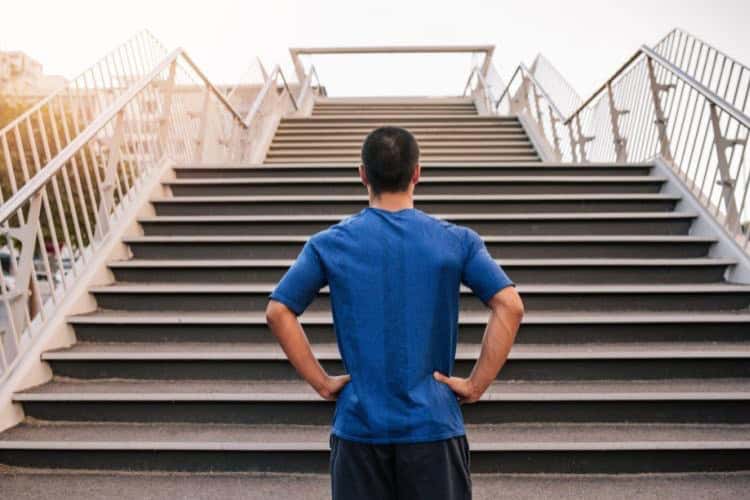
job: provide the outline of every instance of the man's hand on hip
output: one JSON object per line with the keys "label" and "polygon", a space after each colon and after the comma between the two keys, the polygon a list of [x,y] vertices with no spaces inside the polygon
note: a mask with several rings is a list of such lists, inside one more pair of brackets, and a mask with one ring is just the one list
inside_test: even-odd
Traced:
{"label": "man's hand on hip", "polygon": [[482,392],[478,391],[470,378],[453,377],[449,377],[439,372],[435,371],[433,375],[436,380],[449,386],[456,395],[461,404],[468,403],[466,404],[473,403],[480,399]]}
{"label": "man's hand on hip", "polygon": [[319,387],[314,387],[320,396],[329,401],[335,401],[343,388],[350,381],[351,377],[348,375],[328,376],[324,379],[324,383]]}
{"label": "man's hand on hip", "polygon": [[506,361],[514,341],[524,313],[523,303],[514,286],[508,286],[495,294],[487,303],[491,311],[490,317],[484,335],[479,357],[471,373],[468,378],[450,377],[436,371],[433,376],[439,381],[449,386],[458,397],[461,403],[473,403],[477,401],[495,379]]}

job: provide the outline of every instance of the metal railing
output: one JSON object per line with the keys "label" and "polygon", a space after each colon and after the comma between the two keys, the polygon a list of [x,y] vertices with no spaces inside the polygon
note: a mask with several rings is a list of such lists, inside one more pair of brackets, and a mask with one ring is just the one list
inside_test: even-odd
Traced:
{"label": "metal railing", "polygon": [[543,55],[538,54],[528,69],[537,83],[551,99],[561,113],[567,116],[580,106],[583,100],[573,87],[554,65],[552,65]]}
{"label": "metal railing", "polygon": [[308,103],[312,103],[311,97],[318,96],[327,96],[324,88],[321,84],[317,71],[314,65],[310,65],[308,72],[301,86],[298,96],[296,100],[300,108],[304,108]]}
{"label": "metal railing", "polygon": [[495,106],[499,113],[525,114],[535,121],[561,161],[584,162],[599,161],[638,162],[660,157],[675,171],[745,251],[750,251],[748,223],[750,219],[750,174],[745,160],[750,121],[746,113],[750,91],[750,69],[681,30],[673,30],[653,48],[643,45],[597,90],[571,112],[564,114],[533,72],[520,65]]}
{"label": "metal railing", "polygon": [[[108,56],[65,88],[39,103],[0,131],[0,152],[7,181],[0,196],[0,228],[8,262],[8,275],[0,273],[0,297],[7,327],[0,340],[0,382],[8,376],[19,356],[54,314],[65,295],[75,284],[116,224],[118,216],[136,196],[148,175],[168,158],[178,161],[227,158],[228,151],[237,147],[249,125],[181,48],[158,57],[160,48],[150,37],[139,36]],[[226,141],[225,116],[230,118],[232,143]]]}
{"label": "metal railing", "polygon": [[493,111],[493,97],[491,88],[482,70],[481,66],[476,65],[471,70],[462,94],[465,97],[471,92],[480,114],[491,114]]}
{"label": "metal railing", "polygon": [[[530,116],[553,151],[554,159],[559,161],[565,158],[564,150],[569,144],[561,134],[560,125],[566,117],[558,107],[556,100],[552,98],[531,70],[521,63],[517,67],[507,85],[494,104],[494,111],[499,114],[514,114],[518,115],[525,112]],[[572,161],[578,161],[573,150]]]}
{"label": "metal railing", "polygon": [[253,164],[262,161],[278,124],[282,117],[289,112],[296,112],[299,108],[297,100],[294,96],[280,67],[276,65],[271,71],[255,99],[247,115],[243,121],[247,130],[243,131],[241,135],[240,145],[236,150],[236,154],[232,159],[246,160]]}

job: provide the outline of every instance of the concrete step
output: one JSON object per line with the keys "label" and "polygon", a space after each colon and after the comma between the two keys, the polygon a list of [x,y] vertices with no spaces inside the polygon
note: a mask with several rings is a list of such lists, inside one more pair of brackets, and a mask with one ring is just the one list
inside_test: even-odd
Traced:
{"label": "concrete step", "polygon": [[[17,467],[0,467],[0,480],[8,497],[15,499],[58,500],[62,490],[72,498],[88,498],[93,490],[101,498],[129,498],[143,500],[161,500],[165,498],[197,499],[230,498],[242,498],[248,500],[266,500],[271,497],[304,500],[331,500],[330,475],[309,473],[302,474],[227,472],[221,474],[192,472],[188,474],[156,472],[127,473],[120,471],[53,469],[33,469]],[[523,498],[529,500],[599,500],[603,498],[614,500],[626,500],[631,498],[634,491],[640,492],[638,498],[652,500],[682,500],[689,498],[738,499],[750,488],[750,472],[698,472],[691,473],[608,474],[473,474],[472,479],[472,495],[475,500],[499,500]]]}
{"label": "concrete step", "polygon": [[[641,212],[672,211],[681,197],[673,195],[659,193],[611,194],[484,195],[480,197],[469,195],[415,195],[415,207],[429,213],[489,213],[498,214],[517,213],[598,212]],[[215,196],[182,198],[156,197],[151,200],[157,215],[223,215],[332,214],[352,214],[367,206],[367,195],[327,195],[299,196]]]}
{"label": "concrete step", "polygon": [[[564,194],[579,193],[583,194],[626,193],[658,193],[666,181],[664,177],[653,176],[553,177],[487,176],[467,178],[462,176],[433,176],[420,180],[414,191],[420,195],[487,194]],[[176,197],[189,196],[301,195],[356,195],[366,191],[360,179],[353,176],[333,177],[267,178],[177,179],[163,182]]]}
{"label": "concrete step", "polygon": [[[565,164],[535,163],[529,164],[502,164],[498,165],[482,164],[430,164],[422,163],[422,179],[432,176],[461,176],[465,177],[495,175],[508,177],[513,176],[567,176],[646,176],[651,173],[652,164],[583,164],[577,165]],[[174,169],[177,179],[251,178],[264,177],[284,178],[293,177],[331,177],[347,175],[357,178],[357,167],[350,165],[335,164],[326,166],[320,165],[292,164],[258,165],[219,164],[213,165],[188,165],[176,165]]]}
{"label": "concrete step", "polygon": [[[419,142],[421,151],[426,152],[441,151],[445,149],[473,148],[480,149],[493,149],[497,148],[524,149],[534,148],[527,138],[511,137],[493,137],[483,140],[466,141],[454,138],[436,138],[432,140],[423,140]],[[274,140],[270,146],[270,151],[319,150],[335,150],[356,151],[361,148],[363,140],[358,136],[354,136],[350,139],[346,140],[340,137],[335,141],[322,141],[316,138],[314,139]]]}
{"label": "concrete step", "polygon": [[316,103],[313,108],[313,113],[328,111],[353,110],[359,113],[363,113],[369,110],[381,111],[386,110],[391,110],[401,113],[409,113],[414,111],[438,109],[453,110],[464,110],[476,112],[476,108],[473,102],[466,102],[462,103],[388,103],[368,104],[362,103],[358,104],[326,103]]}
{"label": "concrete step", "polygon": [[370,96],[338,97],[319,96],[315,98],[315,107],[322,106],[351,105],[379,106],[384,105],[399,105],[410,106],[433,105],[473,105],[473,98],[469,97],[439,97],[431,96],[427,97],[417,96]]}
{"label": "concrete step", "polygon": [[[527,344],[514,347],[498,379],[512,381],[605,380],[640,380],[694,378],[750,378],[750,339],[746,342],[736,343],[651,343],[644,345],[615,343],[560,345],[556,346]],[[277,343],[137,343],[80,343],[69,348],[45,352],[41,358],[49,363],[56,376],[79,379],[192,380],[298,380],[299,376]],[[315,343],[313,350],[316,357],[329,374],[345,374],[337,345],[333,343]],[[469,375],[479,355],[479,343],[460,343],[457,347],[453,374],[465,377]]]}
{"label": "concrete step", "polygon": [[[586,259],[503,259],[497,261],[516,282],[528,284],[574,284],[611,282],[621,284],[634,283],[709,283],[722,281],[727,267],[734,264],[733,260],[711,258],[677,259]],[[118,282],[233,283],[278,282],[294,259],[226,259],[222,260],[156,259],[131,259],[133,260],[111,262],[109,266]]]}
{"label": "concrete step", "polygon": [[[98,422],[172,422],[298,425],[329,425],[335,404],[319,397],[306,383],[298,381],[232,381],[206,380],[92,381],[55,379],[49,383],[14,394],[13,400],[23,404],[26,417],[44,420]],[[750,423],[750,379],[672,379],[641,381],[496,381],[476,404],[462,406],[465,422],[469,424],[554,422],[709,423]]]}
{"label": "concrete step", "polygon": [[[189,474],[156,472],[128,473],[117,471],[47,469],[35,470],[26,468],[6,467],[0,470],[0,480],[11,499],[58,500],[62,490],[72,498],[87,498],[93,490],[102,498],[130,498],[142,500],[161,500],[165,498],[197,499],[228,498],[242,498],[248,500],[266,500],[271,497],[304,500],[331,500],[330,475],[309,473],[301,474],[228,472],[220,474],[193,472]],[[697,472],[690,473],[612,474],[473,474],[472,479],[472,495],[475,500],[499,500],[523,498],[529,500],[599,500],[603,498],[625,500],[632,498],[632,491],[642,492],[639,498],[651,500],[682,500],[689,498],[738,499],[750,486],[750,472]]]}
{"label": "concrete step", "polygon": [[[446,146],[423,146],[420,150],[420,159],[427,161],[432,157],[440,156],[445,157],[455,157],[466,158],[490,156],[521,156],[536,153],[532,143],[514,141],[509,143],[503,143],[492,145],[487,142],[459,144],[452,147]],[[318,156],[333,157],[346,157],[355,156],[360,159],[361,151],[361,144],[352,143],[339,147],[332,146],[327,144],[321,146],[317,145],[313,147],[306,143],[300,147],[292,147],[284,144],[269,148],[266,157],[278,158],[283,157],[314,157]]]}
{"label": "concrete step", "polygon": [[[507,259],[530,258],[590,258],[594,259],[611,258],[689,258],[705,257],[716,240],[712,238],[681,235],[670,236],[652,235],[622,236],[576,236],[556,235],[552,236],[488,236],[483,238],[488,251],[496,257]],[[141,259],[241,259],[296,258],[308,238],[306,235],[292,236],[281,235],[273,236],[141,236],[127,237],[123,240],[130,248],[134,257]]]}
{"label": "concrete step", "polygon": [[440,109],[449,110],[463,110],[477,112],[476,107],[473,102],[466,102],[462,103],[421,103],[417,104],[411,103],[390,103],[368,104],[363,103],[357,104],[346,104],[316,103],[313,108],[313,114],[321,112],[328,112],[346,110],[352,110],[358,113],[365,113],[369,110],[380,111],[391,110],[400,113],[410,113],[414,111]]}
{"label": "concrete step", "polygon": [[[747,342],[750,338],[747,328],[750,312],[702,312],[698,311],[673,313],[640,311],[616,312],[533,312],[526,313],[515,345],[533,344],[568,345],[612,342],[646,344],[654,342]],[[268,342],[272,339],[263,312],[233,311],[184,311],[180,312],[150,311],[116,311],[98,310],[90,313],[74,315],[67,318],[80,342],[122,342],[157,343],[190,342],[194,343],[235,342]],[[310,341],[316,343],[335,342],[331,313],[306,312],[299,318]],[[459,315],[459,338],[463,342],[480,344],[488,318],[486,311],[464,312]]]}
{"label": "concrete step", "polygon": [[[473,147],[467,147],[448,149],[428,149],[420,153],[420,159],[427,161],[454,161],[458,158],[463,159],[483,159],[487,161],[497,159],[510,158],[512,162],[519,158],[537,157],[536,152],[532,145],[517,147],[495,147],[491,148]],[[336,161],[354,159],[355,162],[359,162],[361,157],[361,151],[358,146],[344,149],[325,148],[321,149],[283,149],[269,150],[264,160],[264,164],[274,161],[298,161],[302,162],[313,161]]]}
{"label": "concrete step", "polygon": [[[518,123],[480,123],[464,121],[460,123],[449,122],[424,124],[412,123],[400,123],[401,126],[408,126],[409,131],[417,138],[429,135],[450,137],[460,134],[493,134],[497,137],[510,133],[526,135],[522,126]],[[351,125],[323,124],[318,124],[286,126],[282,122],[276,132],[274,140],[286,137],[302,135],[307,136],[328,136],[334,134],[360,135],[362,139],[377,126],[384,125],[379,123]]]}
{"label": "concrete step", "polygon": [[[327,473],[329,457],[329,426],[154,424],[109,423],[105,424],[30,422],[22,424],[0,436],[0,462],[15,466],[46,468],[163,471],[234,471]],[[714,471],[744,470],[750,457],[749,425],[655,424],[567,424],[547,425],[512,423],[486,426],[468,426],[466,432],[472,452],[471,461],[472,473],[615,473],[700,471],[707,467]]]}
{"label": "concrete step", "polygon": [[407,115],[425,113],[455,113],[460,112],[477,116],[477,109],[472,103],[465,104],[416,105],[400,104],[378,105],[315,105],[312,111],[312,116],[334,114],[342,114],[346,115],[357,114],[372,114],[376,113],[391,114],[403,114]]}
{"label": "concrete step", "polygon": [[[664,285],[524,285],[519,287],[527,311],[610,311],[614,314],[618,311],[726,311],[749,312],[750,302],[750,285],[721,284]],[[89,290],[95,297],[100,308],[114,310],[145,311],[263,311],[267,304],[268,296],[276,284],[180,284],[130,283],[93,287]],[[462,311],[486,311],[486,306],[467,289],[461,288],[460,307]],[[330,312],[327,287],[322,289],[309,307],[310,312]]]}
{"label": "concrete step", "polygon": [[438,123],[443,123],[456,125],[463,124],[488,124],[492,125],[509,124],[520,126],[519,120],[512,116],[475,116],[464,118],[457,118],[450,114],[425,117],[419,116],[411,116],[407,114],[395,114],[389,115],[352,113],[333,116],[292,117],[281,119],[280,127],[289,127],[319,124],[354,125],[354,126],[373,123],[394,124],[406,127],[408,122],[420,125]]}
{"label": "concrete step", "polygon": [[395,116],[414,118],[431,117],[435,116],[443,118],[449,116],[459,119],[471,118],[479,116],[475,109],[424,109],[420,110],[372,109],[367,110],[345,109],[335,110],[314,110],[310,117],[311,119],[320,118],[348,118],[354,115],[365,115],[369,117],[382,117],[389,119]]}
{"label": "concrete step", "polygon": [[[432,214],[442,219],[469,227],[486,236],[521,235],[638,235],[672,235],[687,234],[696,215],[690,212],[643,212],[639,213],[614,212],[608,213],[513,214]],[[344,219],[347,215],[295,215],[186,216],[164,216],[142,217],[138,220],[146,236],[184,235],[268,235],[302,234],[311,235]]]}
{"label": "concrete step", "polygon": [[[457,164],[452,165],[441,163],[432,165],[422,162],[422,178],[425,179],[432,175],[441,176],[463,176],[461,177],[496,175],[505,177],[516,176],[554,177],[587,176],[645,176],[650,174],[653,166],[649,164],[625,164],[621,165],[586,163],[579,165],[546,163],[485,165]],[[350,165],[320,165],[298,164],[254,165],[219,164],[215,165],[178,165],[173,168],[178,179],[240,179],[262,177],[286,178],[291,177],[335,177],[347,175],[357,178],[357,167]]]}
{"label": "concrete step", "polygon": [[[264,161],[265,164],[271,164],[297,162],[301,162],[311,164],[321,164],[325,165],[339,163],[353,166],[358,165],[361,161],[359,152],[355,154],[340,156],[321,156],[267,157]],[[486,155],[474,155],[464,156],[459,159],[467,159],[477,163],[497,164],[502,163],[535,162],[534,161],[542,162],[536,153],[530,153],[522,155],[500,155],[494,154]],[[438,163],[455,163],[459,157],[443,155],[438,153],[434,155],[423,155],[419,158],[425,162]]]}
{"label": "concrete step", "polygon": [[[510,214],[429,214],[441,219],[469,227],[486,236],[519,235],[551,235],[555,234],[580,235],[636,235],[670,235],[687,234],[693,221],[698,216],[691,212],[613,212],[607,213]],[[138,218],[138,221],[147,236],[190,235],[259,235],[313,234],[343,220],[347,215],[278,215],[210,216],[155,216]]]}
{"label": "concrete step", "polygon": [[[506,144],[508,142],[519,142],[528,143],[528,137],[521,129],[502,133],[484,133],[484,132],[456,134],[449,133],[439,134],[420,134],[415,136],[421,147],[429,147],[442,146],[445,141],[452,147],[488,143]],[[274,137],[271,147],[286,145],[295,145],[315,147],[324,147],[338,145],[352,146],[357,145],[361,146],[367,134],[357,133],[315,134],[306,135],[302,133],[290,134]]]}

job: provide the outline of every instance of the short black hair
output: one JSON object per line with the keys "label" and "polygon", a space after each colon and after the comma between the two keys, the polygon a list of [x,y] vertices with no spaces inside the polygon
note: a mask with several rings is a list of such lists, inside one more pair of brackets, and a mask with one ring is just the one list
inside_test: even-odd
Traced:
{"label": "short black hair", "polygon": [[407,129],[391,126],[382,126],[369,133],[362,146],[361,156],[365,171],[372,190],[375,195],[385,192],[393,192],[406,191],[419,160],[419,146],[413,135]]}

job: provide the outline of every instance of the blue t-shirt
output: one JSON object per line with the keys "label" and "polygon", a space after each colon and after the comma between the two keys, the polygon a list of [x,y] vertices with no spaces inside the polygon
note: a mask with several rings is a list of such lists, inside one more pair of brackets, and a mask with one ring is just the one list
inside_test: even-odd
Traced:
{"label": "blue t-shirt", "polygon": [[269,297],[285,304],[298,315],[305,310],[324,286],[329,286],[335,334],[345,369],[351,378],[337,398],[332,433],[341,438],[370,443],[410,443],[446,439],[464,434],[463,418],[457,398],[448,386],[433,379],[434,370],[450,375],[453,370],[457,340],[460,284],[465,284],[484,302],[512,282],[488,252],[481,238],[474,230],[441,220],[414,208],[391,211],[369,207],[312,236]]}

